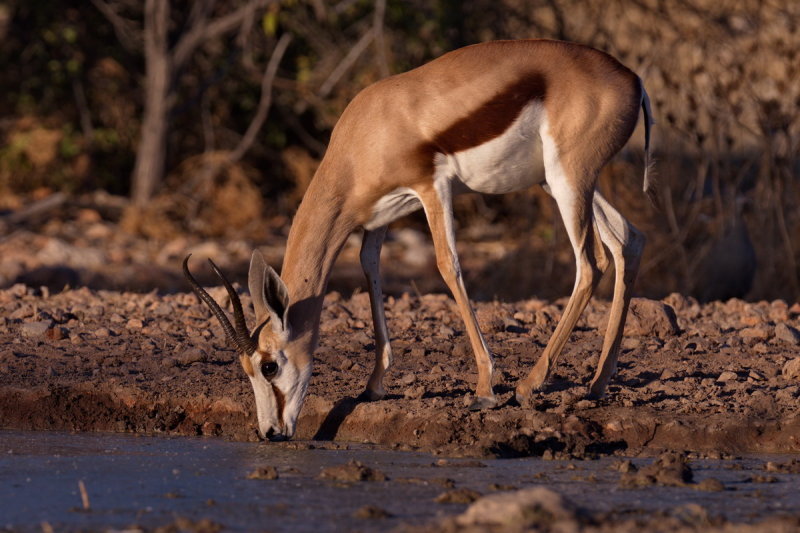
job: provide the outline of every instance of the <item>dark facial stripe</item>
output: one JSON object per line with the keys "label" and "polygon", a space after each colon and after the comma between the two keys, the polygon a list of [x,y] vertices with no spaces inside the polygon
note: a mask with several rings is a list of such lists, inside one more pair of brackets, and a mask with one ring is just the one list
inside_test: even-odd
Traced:
{"label": "dark facial stripe", "polygon": [[283,421],[283,417],[282,415],[285,405],[285,397],[278,387],[273,384],[271,384],[272,389],[275,396],[278,418],[278,420]]}
{"label": "dark facial stripe", "polygon": [[[485,143],[503,134],[511,125],[526,105],[533,100],[544,100],[546,91],[546,81],[543,75],[538,73],[533,73],[506,87],[497,93],[475,110],[465,110],[468,114],[454,123],[434,138],[434,150],[446,153],[452,153],[469,149]],[[451,105],[458,106],[459,102],[452,102]]]}

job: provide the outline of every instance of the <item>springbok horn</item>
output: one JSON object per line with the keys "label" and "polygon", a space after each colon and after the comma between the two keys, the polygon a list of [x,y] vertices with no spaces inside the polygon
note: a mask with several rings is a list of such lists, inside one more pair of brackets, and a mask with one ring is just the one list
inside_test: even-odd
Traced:
{"label": "springbok horn", "polygon": [[208,260],[213,270],[223,283],[229,295],[233,307],[235,328],[237,336],[237,344],[245,348],[248,355],[256,351],[257,346],[250,336],[244,315],[243,308],[238,294],[214,262],[209,258]]}
{"label": "springbok horn", "polygon": [[209,307],[220,323],[226,335],[232,343],[236,346],[238,351],[243,354],[248,355],[252,354],[256,348],[255,344],[246,333],[246,327],[240,301],[234,290],[212,262],[212,266],[216,274],[222,278],[234,306],[235,319],[238,327],[239,325],[245,332],[244,336],[238,331],[234,329],[225,313],[217,303],[200,285],[190,272],[188,266],[188,261],[192,254],[188,254],[183,261],[183,272],[193,291],[201,301],[202,301]]}

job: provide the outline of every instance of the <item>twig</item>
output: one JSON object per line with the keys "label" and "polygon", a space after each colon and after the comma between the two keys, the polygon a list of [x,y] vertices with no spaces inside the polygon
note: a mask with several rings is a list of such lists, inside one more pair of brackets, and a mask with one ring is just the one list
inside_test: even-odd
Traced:
{"label": "twig", "polygon": [[175,66],[179,68],[185,64],[194,51],[201,43],[222,35],[232,30],[241,24],[258,9],[266,6],[270,0],[252,0],[238,9],[209,23],[206,18],[199,20],[183,35],[175,46],[172,57]]}
{"label": "twig", "polygon": [[386,0],[376,0],[373,24],[374,41],[377,61],[379,70],[382,77],[387,77],[391,74],[386,56],[384,36],[384,23],[386,7]]}
{"label": "twig", "polygon": [[73,93],[80,120],[81,129],[86,140],[87,145],[91,146],[93,142],[94,132],[92,123],[90,110],[86,98],[82,82],[76,75],[72,80],[72,85]]}
{"label": "twig", "polygon": [[78,484],[81,497],[83,509],[86,511],[90,510],[90,503],[88,493],[85,486],[84,482],[79,479]]}
{"label": "twig", "polygon": [[137,51],[142,40],[141,32],[134,30],[134,22],[121,16],[117,13],[116,8],[104,0],[91,0],[92,3],[111,24],[118,39],[122,45],[127,51],[132,52]]}
{"label": "twig", "polygon": [[66,202],[68,195],[62,192],[58,192],[37,201],[19,211],[13,213],[5,217],[5,222],[12,224],[19,224],[27,220],[52,210],[56,209]]}
{"label": "twig", "polygon": [[318,92],[319,98],[324,98],[329,95],[333,88],[353,65],[363,53],[372,41],[375,33],[373,28],[369,28],[343,59],[323,83]]}
{"label": "twig", "polygon": [[230,162],[237,162],[250,148],[267,117],[271,104],[273,82],[280,62],[285,53],[288,46],[292,39],[292,35],[288,33],[284,33],[281,37],[276,45],[262,79],[261,90],[261,96],[256,113],[248,128],[237,146],[231,153],[229,158]]}

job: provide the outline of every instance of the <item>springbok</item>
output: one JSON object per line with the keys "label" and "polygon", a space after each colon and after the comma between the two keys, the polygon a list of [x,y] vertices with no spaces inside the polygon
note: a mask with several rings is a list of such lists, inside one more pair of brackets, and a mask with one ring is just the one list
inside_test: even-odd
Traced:
{"label": "springbok", "polygon": [[[234,309],[235,329],[217,304],[190,275],[186,257],[183,269],[197,295],[211,308],[236,348],[255,393],[259,436],[273,440],[292,438],[310,379],[325,291],[331,268],[348,235],[359,227],[365,228],[360,258],[367,281],[376,340],[375,365],[361,399],[379,400],[386,396],[382,378],[393,360],[382,302],[379,256],[389,222],[423,207],[431,230],[438,267],[460,310],[477,363],[478,375],[473,411],[498,405],[492,388],[493,360],[478,325],[463,282],[454,240],[452,196],[464,192],[497,194],[520,190],[540,182],[557,203],[576,257],[577,270],[574,287],[562,317],[537,364],[516,386],[516,399],[523,404],[533,391],[542,387],[603,272],[613,259],[616,275],[610,316],[598,367],[590,385],[589,396],[600,397],[615,370],[624,323],[645,238],[596,191],[598,172],[629,140],[642,109],[645,129],[644,192],[648,191],[649,142],[652,112],[641,79],[611,56],[583,45],[547,40],[493,41],[458,49],[413,70],[381,80],[360,92],[346,108],[332,132],[329,147],[298,209],[288,239],[281,277],[255,251],[249,269],[249,287],[255,311],[256,328],[249,332],[236,291],[212,263],[228,291]],[[544,163],[544,180],[536,171]]]}

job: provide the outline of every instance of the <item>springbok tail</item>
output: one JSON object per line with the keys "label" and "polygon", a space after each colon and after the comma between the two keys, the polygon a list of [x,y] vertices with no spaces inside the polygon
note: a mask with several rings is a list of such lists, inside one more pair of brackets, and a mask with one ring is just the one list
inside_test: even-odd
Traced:
{"label": "springbok tail", "polygon": [[641,97],[641,106],[643,115],[645,131],[643,190],[648,196],[653,205],[660,210],[660,199],[653,175],[652,160],[650,150],[651,127],[653,126],[652,112],[649,97],[645,89],[643,82],[640,77]]}

